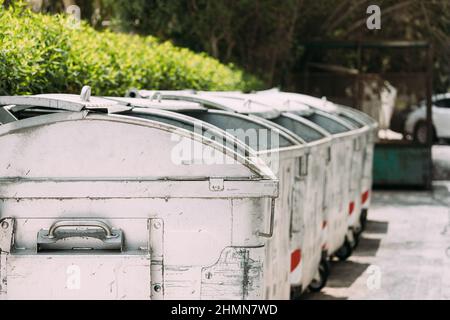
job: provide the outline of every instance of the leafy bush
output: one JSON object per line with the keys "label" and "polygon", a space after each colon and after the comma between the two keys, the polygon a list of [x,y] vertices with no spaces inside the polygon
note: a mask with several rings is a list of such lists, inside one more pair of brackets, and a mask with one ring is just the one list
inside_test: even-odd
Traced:
{"label": "leafy bush", "polygon": [[253,77],[246,75],[232,65],[223,65],[218,61],[204,54],[197,54],[187,49],[176,47],[169,42],[161,42],[153,37],[114,33],[110,31],[96,31],[83,22],[77,23],[65,16],[60,15],[54,16],[33,13],[21,6],[7,10],[0,7],[0,94],[31,94],[47,92],[65,92],[78,93],[83,85],[91,85],[94,94],[103,95],[122,95],[129,87],[157,89],[178,89],[187,88],[207,90],[247,90],[259,87],[261,83]]}

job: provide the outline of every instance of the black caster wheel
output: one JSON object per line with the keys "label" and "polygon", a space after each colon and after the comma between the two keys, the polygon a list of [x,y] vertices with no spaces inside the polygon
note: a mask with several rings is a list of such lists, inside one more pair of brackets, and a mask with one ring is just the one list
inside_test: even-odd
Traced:
{"label": "black caster wheel", "polygon": [[364,231],[366,229],[367,223],[368,209],[366,208],[364,209],[362,209],[360,218],[361,230]]}
{"label": "black caster wheel", "polygon": [[326,285],[328,279],[329,273],[329,264],[328,260],[324,259],[321,260],[319,267],[319,279],[313,279],[313,280],[308,287],[308,289],[312,292],[320,292]]}
{"label": "black caster wheel", "polygon": [[303,292],[302,287],[303,286],[294,286],[296,287],[291,287],[290,294],[290,299],[293,300],[300,300]]}
{"label": "black caster wheel", "polygon": [[353,251],[353,247],[352,245],[347,238],[346,238],[342,246],[336,251],[335,255],[340,261],[344,261],[348,259],[351,255]]}
{"label": "black caster wheel", "polygon": [[354,250],[358,245],[359,244],[362,232],[362,230],[358,230],[360,231],[354,231],[353,234],[353,241],[352,246],[353,244],[352,248]]}

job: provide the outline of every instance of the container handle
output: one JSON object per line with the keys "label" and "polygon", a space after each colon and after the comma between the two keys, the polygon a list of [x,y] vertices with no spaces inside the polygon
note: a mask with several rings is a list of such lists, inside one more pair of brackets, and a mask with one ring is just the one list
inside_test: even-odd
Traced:
{"label": "container handle", "polygon": [[[118,229],[112,229],[109,225],[102,221],[96,220],[72,220],[61,220],[54,223],[51,226],[48,230],[41,229],[38,234],[37,243],[37,251],[52,250],[65,250],[72,243],[67,241],[59,242],[59,240],[78,237],[85,238],[95,238],[102,241],[102,244],[99,248],[98,244],[89,243],[88,248],[95,249],[93,248],[105,249],[122,250],[123,246],[123,241],[122,230]],[[69,230],[60,234],[56,232],[59,228],[71,227],[75,230]],[[90,227],[100,229],[96,231],[90,230],[78,230],[76,229],[82,227]],[[83,246],[75,246],[71,248],[86,248]],[[87,243],[83,243],[84,246]]]}
{"label": "container handle", "polygon": [[50,238],[55,238],[55,234],[56,230],[62,227],[96,227],[102,229],[105,233],[106,238],[114,238],[118,236],[118,235],[113,233],[112,229],[105,223],[101,221],[97,220],[88,220],[84,221],[72,220],[62,220],[54,223],[49,229],[47,237]]}
{"label": "container handle", "polygon": [[157,91],[155,92],[154,92],[152,96],[150,98],[151,102],[152,101],[156,99],[158,101],[156,102],[161,102],[162,98],[162,96],[161,92]]}

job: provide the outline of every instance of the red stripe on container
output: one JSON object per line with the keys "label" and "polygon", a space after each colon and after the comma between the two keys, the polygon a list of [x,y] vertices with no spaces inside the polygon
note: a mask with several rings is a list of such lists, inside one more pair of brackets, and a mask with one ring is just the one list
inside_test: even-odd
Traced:
{"label": "red stripe on container", "polygon": [[362,204],[363,204],[368,200],[369,196],[369,190],[368,190],[364,192],[361,197]]}
{"label": "red stripe on container", "polygon": [[291,272],[295,270],[300,263],[301,259],[301,251],[299,248],[291,253]]}
{"label": "red stripe on container", "polygon": [[353,212],[355,207],[355,203],[354,202],[350,202],[349,205],[349,214],[350,216]]}

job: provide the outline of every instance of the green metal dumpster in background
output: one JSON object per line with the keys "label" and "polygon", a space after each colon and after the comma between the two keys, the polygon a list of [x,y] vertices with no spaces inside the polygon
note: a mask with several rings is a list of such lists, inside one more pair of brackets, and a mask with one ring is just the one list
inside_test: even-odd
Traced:
{"label": "green metal dumpster in background", "polygon": [[[373,175],[373,182],[375,187],[402,188],[419,188],[430,189],[432,184],[432,163],[431,148],[433,143],[432,126],[432,97],[433,45],[425,41],[386,41],[382,40],[360,41],[310,41],[302,43],[305,50],[305,69],[300,78],[304,93],[320,97],[326,97],[333,101],[352,106],[365,112],[370,111],[370,103],[366,110],[362,108],[364,99],[366,99],[365,88],[369,88],[373,80],[378,78],[390,83],[399,90],[399,95],[421,99],[425,99],[427,107],[427,144],[421,144],[404,140],[381,140],[376,144],[374,152]],[[403,53],[417,57],[409,59],[411,66],[400,72],[376,64],[371,57],[378,56],[390,57],[394,54],[398,55]],[[322,58],[327,55],[333,56],[332,50],[347,50],[357,57],[355,65],[337,65]],[[367,61],[371,61],[371,67],[366,69]],[[347,90],[351,90],[352,94],[347,94]],[[410,104],[409,98],[404,101]],[[320,56],[321,60],[313,60]],[[393,129],[397,133],[404,132]],[[401,103],[395,106],[400,107]],[[371,115],[376,118],[375,114]]]}
{"label": "green metal dumpster in background", "polygon": [[428,145],[407,144],[403,144],[375,144],[373,178],[374,186],[379,187],[391,186],[392,187],[418,187],[427,189],[431,187],[432,171],[432,166],[431,149]]}

